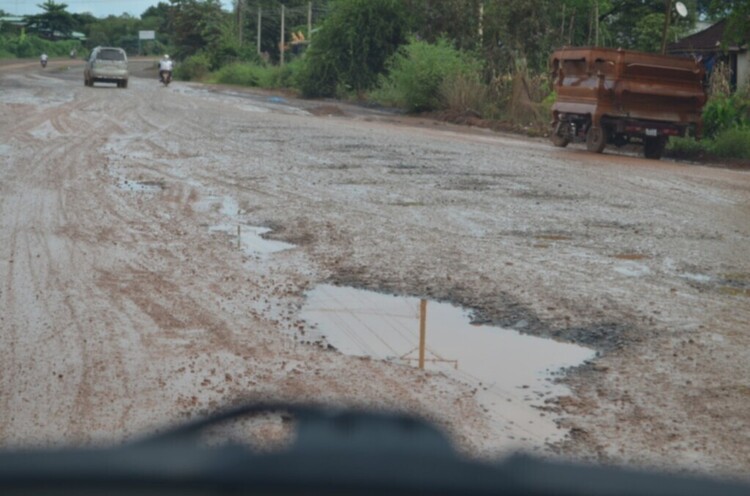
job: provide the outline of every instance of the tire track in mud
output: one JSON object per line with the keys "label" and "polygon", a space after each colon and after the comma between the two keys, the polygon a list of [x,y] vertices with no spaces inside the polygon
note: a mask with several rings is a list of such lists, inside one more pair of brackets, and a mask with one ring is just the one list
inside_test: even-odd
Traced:
{"label": "tire track in mud", "polygon": [[[18,246],[24,254],[22,277],[24,281],[26,300],[38,300],[32,305],[19,305],[17,295],[23,288],[22,284],[14,283],[15,276],[8,277],[6,315],[13,317],[15,322],[11,324],[11,339],[14,343],[9,359],[16,363],[19,359],[35,365],[25,372],[26,376],[48,378],[35,387],[26,387],[23,396],[36,395],[31,404],[45,407],[29,416],[45,416],[46,409],[52,408],[55,413],[46,417],[48,424],[40,427],[34,437],[40,441],[46,434],[66,432],[65,424],[69,426],[68,436],[72,439],[89,439],[89,427],[75,420],[89,417],[93,399],[92,392],[95,352],[86,339],[91,330],[85,327],[87,307],[79,307],[84,302],[91,303],[87,297],[74,299],[73,295],[92,293],[85,280],[91,247],[82,246],[72,235],[60,240],[60,235],[71,234],[67,227],[72,222],[85,225],[81,218],[80,191],[95,193],[99,185],[91,182],[89,172],[80,173],[80,168],[96,163],[96,142],[119,130],[112,122],[92,126],[75,117],[74,112],[86,104],[85,100],[42,111],[24,120],[14,133],[15,138],[34,151],[28,160],[16,160],[15,186],[29,188],[30,193],[15,195],[10,205],[6,198],[5,209],[17,212],[15,224],[12,228],[13,257],[22,263]],[[56,365],[27,359],[31,349],[40,356],[60,356],[72,363],[63,366],[64,372],[49,370]],[[122,378],[127,377],[120,353],[109,351],[108,369],[116,369],[114,376]],[[16,412],[16,417],[22,417],[26,408],[23,404],[9,405],[9,401],[18,401],[20,395],[6,390],[4,412]],[[43,140],[35,139],[31,132],[48,122],[62,135]],[[25,326],[26,349],[21,352],[16,345],[19,324]],[[13,430],[6,420],[4,429],[6,438]],[[58,398],[54,406],[47,404],[44,399]],[[131,394],[125,380],[123,398]],[[11,381],[23,383],[16,375]],[[89,133],[99,136],[95,140]]]}

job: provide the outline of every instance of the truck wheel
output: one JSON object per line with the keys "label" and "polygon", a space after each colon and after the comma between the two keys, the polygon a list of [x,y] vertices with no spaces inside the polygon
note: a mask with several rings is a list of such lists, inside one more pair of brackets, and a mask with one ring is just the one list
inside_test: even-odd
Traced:
{"label": "truck wheel", "polygon": [[553,131],[551,137],[551,141],[553,146],[560,147],[566,147],[570,143],[570,139],[566,136],[562,136],[560,134],[564,127],[564,125],[562,122],[558,122]]}
{"label": "truck wheel", "polygon": [[602,153],[606,145],[606,134],[602,127],[591,126],[588,131],[586,137],[586,142],[587,150],[597,153]]}
{"label": "truck wheel", "polygon": [[661,158],[667,142],[666,138],[660,137],[652,137],[650,138],[644,138],[644,156],[649,159],[659,160]]}

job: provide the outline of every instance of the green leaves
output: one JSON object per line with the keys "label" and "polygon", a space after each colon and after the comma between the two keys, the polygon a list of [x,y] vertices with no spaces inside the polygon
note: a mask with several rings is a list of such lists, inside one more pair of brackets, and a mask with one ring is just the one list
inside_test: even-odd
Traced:
{"label": "green leaves", "polygon": [[323,96],[333,96],[341,85],[348,90],[361,92],[374,86],[380,73],[384,72],[386,60],[406,41],[410,17],[402,0],[336,0],[331,3],[331,10],[313,41],[305,57],[305,61],[300,73],[299,80],[303,94],[308,97]]}
{"label": "green leaves", "polygon": [[450,42],[444,39],[439,39],[433,45],[423,41],[413,40],[401,50],[395,54],[389,62],[389,74],[381,79],[381,85],[384,90],[380,97],[413,112],[435,110],[443,107],[441,91],[443,84],[448,78],[463,77],[477,79],[479,71],[479,64],[452,46]]}

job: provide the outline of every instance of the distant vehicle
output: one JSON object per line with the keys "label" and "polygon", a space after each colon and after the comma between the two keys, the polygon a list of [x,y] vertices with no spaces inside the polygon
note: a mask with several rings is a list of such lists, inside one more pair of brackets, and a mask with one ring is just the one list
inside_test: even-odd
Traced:
{"label": "distant vehicle", "polygon": [[688,131],[697,138],[701,138],[702,126],[701,113],[707,97],[703,83],[705,70],[699,63],[691,59],[616,49],[596,48],[564,48],[554,52],[550,59],[554,89],[557,95],[556,102],[552,105],[553,123],[551,139],[555,146],[565,147],[571,142],[585,142],[588,150],[600,154],[608,143],[620,147],[633,142],[642,144],[646,158],[660,159],[670,136],[685,136]]}
{"label": "distant vehicle", "polygon": [[119,88],[127,88],[129,75],[127,55],[123,49],[112,47],[96,47],[92,51],[85,65],[84,72],[84,84],[87,86],[93,86],[95,82],[101,82],[116,83]]}

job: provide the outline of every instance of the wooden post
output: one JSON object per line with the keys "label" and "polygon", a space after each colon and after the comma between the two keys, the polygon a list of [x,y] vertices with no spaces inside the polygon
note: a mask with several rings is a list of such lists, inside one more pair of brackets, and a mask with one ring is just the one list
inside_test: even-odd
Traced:
{"label": "wooden post", "polygon": [[483,30],[484,8],[484,1],[480,0],[479,6],[478,25],[478,32],[479,44],[480,48],[483,48]]}
{"label": "wooden post", "polygon": [[262,15],[262,9],[259,3],[257,13],[257,51],[258,55],[261,55],[261,35],[262,21],[261,23]]}
{"label": "wooden post", "polygon": [[425,364],[425,357],[426,335],[426,309],[427,301],[424,299],[420,299],[420,326],[419,349],[419,369],[424,370]]}
{"label": "wooden post", "polygon": [[243,41],[242,10],[242,4],[244,0],[237,0],[237,12],[238,34],[238,42],[241,47]]}
{"label": "wooden post", "polygon": [[238,224],[237,229],[237,248],[240,249],[241,249],[241,226],[242,225]]}
{"label": "wooden post", "polygon": [[312,1],[309,1],[308,4],[307,26],[307,37],[308,43],[311,39],[312,23]]}
{"label": "wooden post", "polygon": [[599,47],[599,5],[598,0],[595,0],[595,47]]}
{"label": "wooden post", "polygon": [[661,51],[662,54],[666,54],[666,50],[668,29],[670,24],[671,16],[672,0],[665,0],[665,4],[666,8],[665,13],[665,17],[662,40]]}
{"label": "wooden post", "polygon": [[284,33],[285,29],[285,7],[283,3],[281,6],[281,22],[280,45],[280,64],[283,68],[284,62],[285,51],[284,47],[285,37]]}

